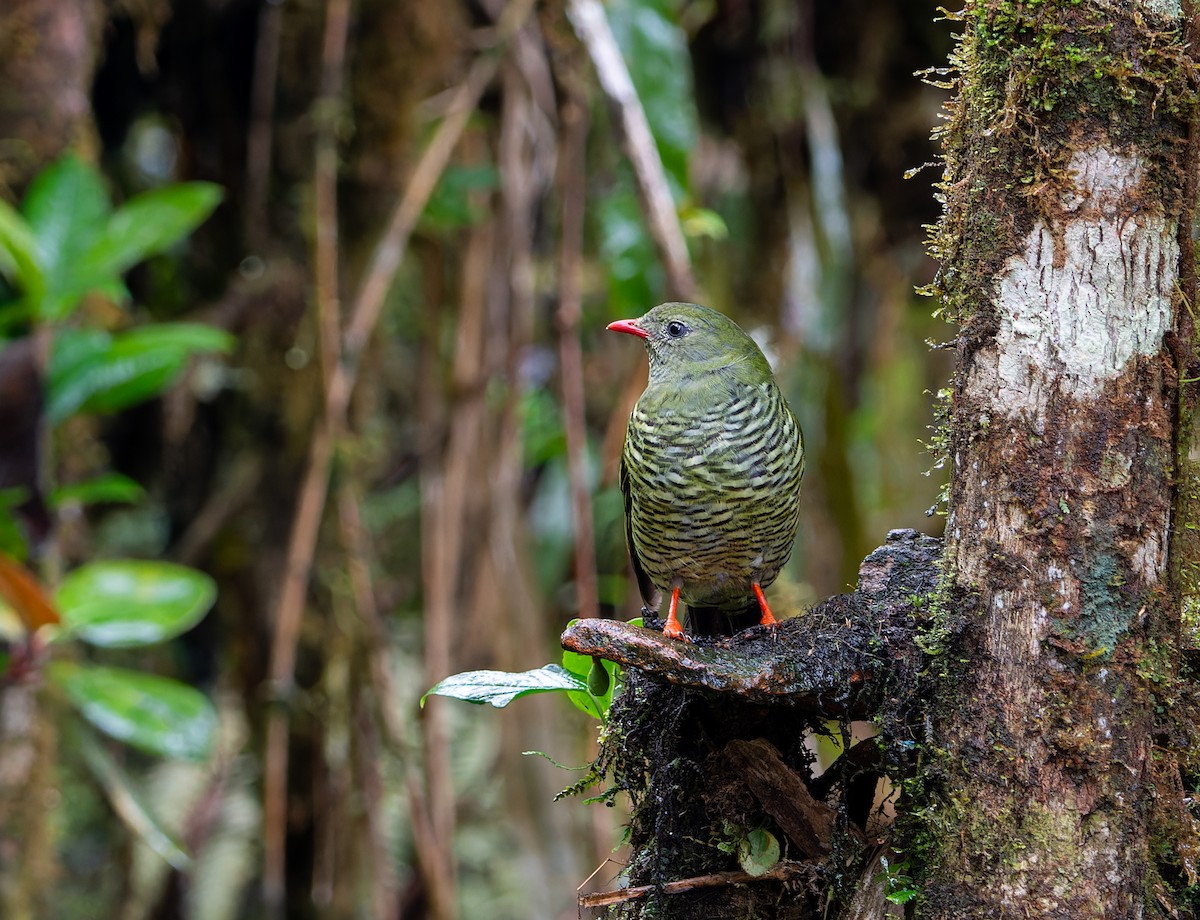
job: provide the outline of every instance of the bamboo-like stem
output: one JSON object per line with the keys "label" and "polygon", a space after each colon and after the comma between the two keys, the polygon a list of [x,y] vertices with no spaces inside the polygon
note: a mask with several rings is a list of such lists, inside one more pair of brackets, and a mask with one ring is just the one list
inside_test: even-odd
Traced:
{"label": "bamboo-like stem", "polygon": [[243,214],[243,224],[247,245],[253,250],[261,249],[267,236],[266,218],[273,144],[273,126],[282,29],[282,3],[265,2],[260,8],[251,95],[250,116],[247,132],[245,196]]}
{"label": "bamboo-like stem", "polygon": [[643,107],[620,50],[599,0],[569,0],[567,7],[568,18],[592,60],[601,87],[616,108],[641,201],[646,213],[647,227],[662,260],[667,279],[669,298],[695,301],[697,293],[686,242],[654,138]]}
{"label": "bamboo-like stem", "polygon": [[270,667],[273,699],[267,725],[264,782],[264,854],[263,899],[267,917],[282,918],[286,912],[286,824],[290,723],[288,705],[294,679],[295,652],[307,585],[326,496],[328,473],[336,437],[345,411],[329,412],[340,344],[338,278],[337,151],[336,112],[340,102],[352,0],[329,0],[326,9],[321,88],[316,105],[318,111],[314,166],[314,232],[313,255],[315,299],[322,377],[325,388],[326,410],[317,423],[311,438],[307,469],[289,539],[284,575],[276,612]]}
{"label": "bamboo-like stem", "polygon": [[581,310],[581,289],[586,138],[588,129],[586,110],[578,99],[571,98],[560,109],[563,128],[560,182],[562,201],[558,323],[560,366],[568,472],[573,515],[576,598],[579,617],[597,617],[599,613],[594,531],[587,475],[585,409],[582,350],[579,337]]}

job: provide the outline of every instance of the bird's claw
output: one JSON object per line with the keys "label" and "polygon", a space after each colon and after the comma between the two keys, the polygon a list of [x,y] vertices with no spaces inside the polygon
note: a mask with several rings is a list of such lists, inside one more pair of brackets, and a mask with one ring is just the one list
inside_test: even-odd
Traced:
{"label": "bird's claw", "polygon": [[692,640],[688,637],[682,628],[678,627],[673,627],[669,624],[663,628],[663,633],[667,638],[684,642],[690,644]]}

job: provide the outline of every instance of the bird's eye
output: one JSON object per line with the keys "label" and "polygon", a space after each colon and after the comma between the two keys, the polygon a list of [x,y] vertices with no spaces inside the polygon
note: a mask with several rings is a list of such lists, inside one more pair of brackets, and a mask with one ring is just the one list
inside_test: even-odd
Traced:
{"label": "bird's eye", "polygon": [[678,320],[668,322],[666,326],[667,335],[673,338],[679,338],[686,334],[689,330],[686,324]]}

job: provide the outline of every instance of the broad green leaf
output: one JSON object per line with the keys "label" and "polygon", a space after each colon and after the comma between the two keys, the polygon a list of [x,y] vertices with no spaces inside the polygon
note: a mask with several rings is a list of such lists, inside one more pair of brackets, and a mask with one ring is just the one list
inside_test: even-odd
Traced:
{"label": "broad green leaf", "polygon": [[83,666],[68,661],[51,662],[48,672],[51,681],[63,689],[70,701],[87,721],[111,737],[152,754],[180,759],[199,760],[210,754],[218,718],[211,702],[199,691],[177,681],[126,669]]}
{"label": "broad green leaf", "polygon": [[190,182],[161,187],[136,196],[117,209],[109,218],[102,232],[81,258],[80,272],[85,278],[100,279],[120,275],[149,256],[163,251],[192,232],[212,211],[219,202],[222,194],[220,187],[210,183]]}
{"label": "broad green leaf", "polygon": [[111,211],[109,194],[98,171],[87,165],[76,154],[68,153],[40,173],[31,184],[22,204],[22,211],[36,239],[46,273],[55,276],[60,288],[72,287],[69,282],[80,257],[94,242],[105,226]]}
{"label": "broad green leaf", "polygon": [[[583,683],[582,691],[568,691],[568,697],[575,706],[594,718],[605,721],[619,681],[619,667],[611,661],[601,661],[610,678],[606,693],[600,696],[594,696],[588,691],[587,682],[588,675],[593,666],[593,658],[568,650],[563,650],[562,665],[565,670]],[[568,625],[572,625],[579,620],[571,620]]]}
{"label": "broad green leaf", "polygon": [[421,698],[422,706],[430,695],[444,696],[479,704],[487,703],[497,708],[503,708],[517,698],[535,693],[558,691],[580,691],[586,693],[586,681],[555,664],[549,664],[538,669],[522,672],[510,672],[486,670],[466,672],[450,676],[438,683]]}
{"label": "broad green leaf", "polygon": [[79,731],[78,745],[88,766],[104,790],[115,812],[130,830],[171,866],[182,871],[191,867],[191,858],[181,845],[160,823],[145,804],[135,783],[118,763],[90,732]]}
{"label": "broad green leaf", "polygon": [[89,563],[70,572],[63,580],[56,594],[56,604],[62,617],[64,638],[77,637],[93,645],[108,647],[142,646],[166,641],[192,628],[210,610],[216,595],[215,584],[209,576],[196,570],[172,563],[147,560],[114,560]]}
{"label": "broad green leaf", "polygon": [[778,841],[770,832],[760,828],[750,831],[746,838],[740,842],[738,849],[738,860],[741,867],[749,876],[758,877],[770,870],[780,860],[780,849]]}
{"label": "broad green leaf", "polygon": [[142,486],[130,478],[117,473],[108,473],[84,481],[60,487],[54,490],[51,495],[51,504],[57,508],[70,501],[76,501],[82,504],[111,503],[123,503],[134,504],[145,498],[145,491]]}
{"label": "broad green leaf", "polygon": [[47,414],[52,422],[59,422],[79,411],[114,412],[158,395],[171,384],[192,354],[207,352],[226,352],[232,349],[235,339],[223,330],[200,324],[164,323],[134,329],[111,336],[92,330],[65,330],[56,338],[48,381]]}
{"label": "broad green leaf", "polygon": [[36,240],[30,227],[21,215],[5,202],[0,199],[0,271],[23,292],[25,302],[35,303],[42,298],[45,288],[45,279]]}

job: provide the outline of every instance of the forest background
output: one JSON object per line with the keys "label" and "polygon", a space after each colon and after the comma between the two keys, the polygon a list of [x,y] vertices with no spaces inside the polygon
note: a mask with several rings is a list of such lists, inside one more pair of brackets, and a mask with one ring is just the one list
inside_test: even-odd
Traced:
{"label": "forest background", "polygon": [[[645,377],[642,351],[603,331],[665,299],[698,299],[752,329],[772,361],[807,436],[801,539],[772,606],[787,612],[853,586],[859,562],[893,527],[938,533],[937,395],[950,376],[939,344],[951,331],[917,291],[934,279],[923,228],[937,219],[931,136],[947,94],[931,68],[944,66],[953,38],[933,1],[614,0],[604,6],[662,165],[684,251],[669,246],[593,44],[568,14],[589,4],[391,0],[19,0],[0,10],[0,196],[35,226],[39,186],[34,177],[59,161],[59,176],[100,189],[119,207],[152,197],[153,222],[188,213],[106,281],[82,283],[58,309],[32,310],[20,264],[3,262],[0,288],[0,484],[6,497],[5,551],[62,607],[65,573],[116,558],[163,560],[206,574],[216,603],[196,602],[162,643],[29,643],[26,621],[9,616],[0,794],[8,849],[0,853],[7,917],[575,917],[575,889],[610,856],[619,861],[620,810],[551,799],[579,777],[535,756],[585,764],[595,753],[597,726],[561,699],[535,696],[498,713],[420,694],[449,673],[480,668],[519,671],[559,659],[557,635],[576,615],[635,616],[615,471],[629,408]],[[84,664],[128,668],[188,684],[212,701],[212,743],[157,757],[177,742],[169,709],[154,736],[112,741],[73,683]],[[157,328],[154,374],[80,383],[93,389],[64,404],[53,343]],[[77,190],[40,180],[57,213],[84,213]],[[610,862],[589,885],[611,888],[620,866]]]}

